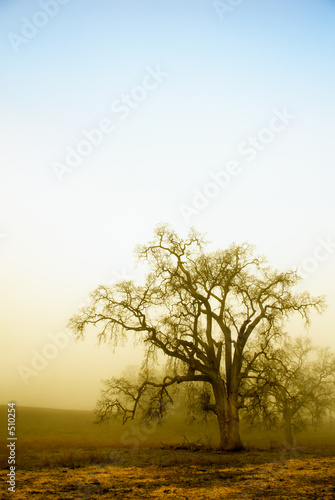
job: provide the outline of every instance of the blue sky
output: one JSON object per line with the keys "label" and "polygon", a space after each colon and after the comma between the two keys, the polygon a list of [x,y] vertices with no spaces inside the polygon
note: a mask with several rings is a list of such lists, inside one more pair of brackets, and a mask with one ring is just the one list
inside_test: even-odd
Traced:
{"label": "blue sky", "polygon": [[[295,267],[313,255],[319,239],[334,238],[334,155],[333,141],[335,100],[334,93],[335,3],[329,0],[264,1],[244,0],[221,19],[210,0],[134,1],[50,0],[57,12],[53,17],[43,14],[44,1],[13,0],[0,2],[2,78],[0,82],[2,150],[0,217],[1,300],[3,304],[1,350],[4,356],[3,370],[12,374],[3,399],[17,398],[21,404],[85,408],[94,406],[100,379],[118,372],[125,363],[121,353],[115,358],[107,348],[95,348],[93,338],[82,344],[72,344],[25,386],[17,372],[18,364],[29,365],[32,349],[44,346],[49,332],[63,331],[70,315],[95,286],[125,272],[132,273],[134,244],[150,240],[153,228],[160,221],[168,221],[183,235],[191,224],[207,234],[214,247],[249,240],[278,267]],[[310,334],[322,345],[333,343],[334,305],[335,296],[330,277],[335,268],[335,258],[330,247],[327,256],[307,278],[306,287],[316,294],[326,293],[330,307],[323,318],[316,318]],[[75,150],[87,131],[95,130],[104,119],[111,120],[116,128],[75,168],[63,175],[61,183],[54,170],[55,162],[64,163],[68,147]],[[198,212],[185,221],[180,206],[192,207],[195,192],[204,193],[213,173],[223,170],[229,161],[238,161],[241,171]],[[238,152],[240,145],[268,128],[277,111],[290,113],[294,118],[261,149],[251,163]],[[110,106],[142,86],[147,74],[158,68],[166,75],[123,120]],[[91,388],[74,401],[70,387],[65,393],[58,384],[71,376],[76,389],[83,381]],[[43,24],[27,42],[14,44],[12,36],[26,36],[25,26],[35,20]],[[80,370],[88,358],[92,366],[84,376]],[[54,395],[46,399],[47,384],[54,386]],[[124,352],[135,362],[137,353]]]}

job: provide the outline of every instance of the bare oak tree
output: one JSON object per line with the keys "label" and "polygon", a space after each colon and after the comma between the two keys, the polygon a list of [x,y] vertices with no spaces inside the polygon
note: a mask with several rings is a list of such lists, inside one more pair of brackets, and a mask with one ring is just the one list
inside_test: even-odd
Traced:
{"label": "bare oak tree", "polygon": [[293,446],[295,434],[311,426],[315,428],[321,424],[328,411],[334,410],[335,400],[335,355],[327,348],[322,348],[314,346],[308,336],[293,338],[281,338],[279,344],[271,349],[259,360],[258,367],[254,366],[254,372],[258,371],[257,385],[253,389],[254,397],[249,398],[246,406],[247,412],[247,420],[253,423],[262,423],[268,428],[273,430],[284,429],[286,442]]}
{"label": "bare oak tree", "polygon": [[[321,311],[324,307],[323,297],[312,298],[309,293],[293,293],[293,289],[300,279],[294,271],[280,272],[270,268],[263,257],[255,256],[253,246],[232,244],[228,249],[206,253],[203,237],[193,229],[185,240],[181,238],[167,225],[159,225],[155,231],[154,241],[136,249],[138,258],[150,267],[144,284],[136,285],[131,281],[123,281],[110,287],[100,286],[92,293],[90,305],[77,313],[70,321],[69,326],[78,338],[82,338],[87,326],[93,325],[99,329],[98,337],[100,342],[112,342],[115,346],[130,334],[145,347],[145,354],[139,381],[113,378],[107,381],[102,399],[97,405],[101,420],[114,415],[123,415],[124,422],[146,407],[153,416],[163,415],[171,399],[169,389],[175,384],[192,382],[208,385],[214,399],[207,401],[208,407],[216,416],[220,432],[220,448],[227,450],[243,449],[239,426],[239,410],[244,404],[252,381],[257,377],[252,369],[259,357],[264,355],[271,344],[281,334],[283,322],[294,313],[299,313],[307,322],[312,308]],[[166,360],[165,375],[160,381],[152,377],[150,366]]]}

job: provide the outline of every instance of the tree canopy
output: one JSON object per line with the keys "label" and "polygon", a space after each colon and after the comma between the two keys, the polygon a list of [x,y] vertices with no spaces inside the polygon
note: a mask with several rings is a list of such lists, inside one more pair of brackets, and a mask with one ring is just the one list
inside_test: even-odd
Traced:
{"label": "tree canopy", "polygon": [[[137,285],[132,281],[122,281],[109,287],[101,286],[91,293],[90,304],[72,317],[69,324],[78,339],[83,337],[87,326],[94,325],[98,330],[99,342],[111,342],[115,347],[130,335],[146,347],[139,382],[114,378],[108,382],[98,408],[102,420],[114,414],[122,415],[125,422],[141,410],[163,413],[171,399],[168,389],[175,384],[192,382],[208,385],[211,396],[208,408],[216,415],[220,431],[220,448],[235,450],[243,448],[239,430],[239,412],[248,397],[252,397],[259,373],[253,369],[275,341],[282,336],[284,322],[297,312],[308,324],[311,310],[323,311],[325,304],[324,297],[313,297],[307,292],[298,293],[294,289],[300,280],[297,272],[291,270],[283,272],[271,268],[264,257],[256,255],[254,247],[247,243],[230,245],[227,249],[207,252],[204,237],[193,229],[184,240],[167,225],[161,224],[156,228],[153,241],[136,248],[137,259],[148,266],[145,282]],[[152,377],[151,367],[161,359],[165,359],[164,376],[160,381]]]}

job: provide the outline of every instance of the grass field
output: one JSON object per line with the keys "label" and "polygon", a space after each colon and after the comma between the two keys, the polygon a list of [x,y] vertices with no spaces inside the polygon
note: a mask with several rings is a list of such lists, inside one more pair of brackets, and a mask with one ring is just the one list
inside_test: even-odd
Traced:
{"label": "grass field", "polygon": [[0,500],[15,499],[49,499],[68,500],[73,499],[144,498],[222,499],[335,499],[335,438],[333,430],[329,426],[316,433],[309,433],[300,436],[296,447],[290,450],[284,447],[281,435],[243,429],[243,438],[249,449],[239,453],[224,453],[216,451],[217,437],[215,425],[187,425],[181,418],[174,415],[163,425],[152,424],[149,428],[133,422],[125,426],[115,423],[108,426],[94,426],[92,412],[27,408],[18,408],[17,415],[16,474],[16,492],[7,492],[8,455],[6,428],[7,406],[0,406],[0,435],[1,443]]}

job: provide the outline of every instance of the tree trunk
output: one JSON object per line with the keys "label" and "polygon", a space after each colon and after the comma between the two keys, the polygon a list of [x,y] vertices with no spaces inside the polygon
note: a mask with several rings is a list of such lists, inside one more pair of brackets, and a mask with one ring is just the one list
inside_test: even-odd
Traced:
{"label": "tree trunk", "polygon": [[294,442],[292,428],[291,412],[289,410],[285,410],[284,413],[284,423],[285,435],[285,439],[288,445],[293,446]]}
{"label": "tree trunk", "polygon": [[213,389],[215,398],[216,412],[220,435],[220,449],[228,451],[239,451],[245,449],[240,436],[239,421],[237,398],[233,396],[227,397],[224,391],[223,382],[218,384],[213,385]]}

